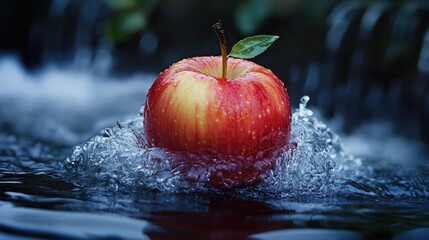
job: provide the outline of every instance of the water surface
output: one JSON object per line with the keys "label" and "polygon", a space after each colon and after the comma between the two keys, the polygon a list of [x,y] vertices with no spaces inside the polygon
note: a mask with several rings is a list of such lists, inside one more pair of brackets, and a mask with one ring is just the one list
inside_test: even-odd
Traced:
{"label": "water surface", "polygon": [[[144,139],[142,115],[138,113],[153,76],[136,76],[119,82],[115,79],[99,80],[91,74],[72,71],[61,71],[49,67],[36,74],[27,74],[14,60],[9,58],[0,61],[0,76],[9,76],[15,83],[0,79],[0,217],[0,239],[91,239],[200,238],[311,239],[415,239],[429,235],[429,180],[426,148],[416,140],[403,139],[390,124],[372,122],[358,128],[352,134],[339,136],[341,120],[322,121],[315,106],[307,106],[308,100],[305,96],[294,112],[291,141],[294,147],[284,152],[277,160],[275,169],[268,173],[264,181],[254,186],[225,191],[219,191],[204,183],[204,171],[200,172],[202,179],[200,183],[185,182],[171,165],[178,157],[161,149],[143,147],[137,140],[136,135]],[[55,85],[55,81],[61,82],[61,88]]]}

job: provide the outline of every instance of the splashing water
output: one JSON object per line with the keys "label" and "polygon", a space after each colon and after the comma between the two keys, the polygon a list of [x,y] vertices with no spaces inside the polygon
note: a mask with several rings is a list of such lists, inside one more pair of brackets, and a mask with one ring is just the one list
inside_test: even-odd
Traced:
{"label": "splashing water", "polygon": [[[264,196],[291,197],[316,196],[321,197],[334,196],[358,196],[382,198],[403,197],[429,197],[429,179],[422,177],[409,177],[405,169],[395,170],[398,166],[378,166],[374,163],[368,164],[362,159],[351,156],[344,151],[340,137],[333,132],[328,126],[314,117],[313,112],[306,107],[310,97],[303,96],[299,108],[294,113],[292,119],[292,128],[289,150],[283,152],[276,160],[275,168],[267,173],[265,180],[254,186],[234,189],[232,192],[241,196],[256,197]],[[74,179],[78,179],[77,184],[85,186],[98,185],[115,189],[121,188],[132,189],[140,188],[153,189],[165,192],[213,192],[220,191],[208,185],[208,172],[198,166],[193,166],[199,181],[186,181],[183,177],[180,170],[181,166],[177,165],[179,157],[175,154],[156,147],[151,148],[144,146],[145,138],[143,130],[142,108],[140,114],[135,118],[122,123],[118,123],[116,127],[106,129],[96,136],[81,145],[76,147],[67,160],[66,165]]]}

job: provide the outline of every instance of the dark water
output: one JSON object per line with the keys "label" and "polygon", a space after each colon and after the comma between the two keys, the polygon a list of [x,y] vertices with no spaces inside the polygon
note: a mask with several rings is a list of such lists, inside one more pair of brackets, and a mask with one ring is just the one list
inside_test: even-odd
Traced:
{"label": "dark water", "polygon": [[[241,239],[245,238],[264,239],[429,239],[429,185],[427,148],[417,140],[405,139],[395,132],[395,128],[387,123],[373,122],[357,128],[350,134],[338,136],[335,129],[338,124],[335,120],[323,122],[314,117],[317,109],[306,105],[308,100],[304,97],[294,113],[292,139],[297,148],[285,152],[277,161],[276,169],[268,174],[265,181],[255,186],[222,192],[203,184],[188,184],[169,165],[177,157],[156,148],[149,149],[139,146],[135,140],[135,132],[144,138],[142,131],[142,118],[138,113],[153,76],[133,76],[117,85],[113,78],[101,81],[90,74],[73,71],[62,71],[48,67],[36,74],[27,74],[11,57],[0,61],[0,76],[9,76],[15,83],[0,80],[1,129],[0,137],[0,239],[208,239]],[[153,164],[152,159],[164,159],[161,164]],[[198,172],[201,176],[204,184],[204,172]],[[115,125],[117,119],[121,128]],[[74,87],[80,91],[71,91]]]}

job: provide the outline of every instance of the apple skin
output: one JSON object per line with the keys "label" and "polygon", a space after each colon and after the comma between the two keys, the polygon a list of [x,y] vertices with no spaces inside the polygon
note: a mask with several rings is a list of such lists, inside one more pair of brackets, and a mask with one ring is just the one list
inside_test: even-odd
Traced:
{"label": "apple skin", "polygon": [[273,168],[277,156],[287,144],[289,139],[291,123],[291,110],[288,93],[283,83],[269,70],[250,61],[232,58],[228,58],[228,65],[226,78],[222,78],[222,57],[196,57],[182,60],[172,65],[160,74],[150,89],[146,100],[144,112],[144,125],[147,142],[150,147],[160,147],[187,157],[182,158],[190,167],[194,164],[206,166],[211,184],[219,188],[228,188],[252,184],[261,180],[265,172]]}

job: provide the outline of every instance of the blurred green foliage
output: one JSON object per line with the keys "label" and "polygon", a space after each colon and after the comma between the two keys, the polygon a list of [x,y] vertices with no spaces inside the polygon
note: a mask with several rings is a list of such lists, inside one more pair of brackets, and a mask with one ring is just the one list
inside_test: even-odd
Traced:
{"label": "blurred green foliage", "polygon": [[159,0],[105,0],[111,11],[111,15],[106,24],[106,34],[109,39],[114,42],[119,42],[127,40],[135,34],[141,31],[146,27],[148,23],[148,19]]}
{"label": "blurred green foliage", "polygon": [[[233,11],[230,17],[234,20],[235,27],[242,36],[249,36],[255,34],[272,18],[281,18],[300,10],[309,13],[308,19],[313,19],[324,14],[328,8],[335,0],[313,1],[289,0],[242,0],[238,1],[234,1],[224,4],[220,1],[208,1],[204,2],[208,9],[215,12],[221,17],[229,9],[224,9],[233,6]],[[129,39],[136,34],[143,31],[150,23],[150,19],[157,7],[185,5],[194,6],[198,6],[200,0],[104,0],[110,11],[106,26],[106,34],[109,39],[114,42],[121,42]]]}
{"label": "blurred green foliage", "polygon": [[244,35],[249,35],[254,34],[257,30],[264,22],[270,14],[272,10],[272,1],[260,0],[246,0],[248,1],[243,1],[238,4],[235,16],[235,21],[237,29]]}

